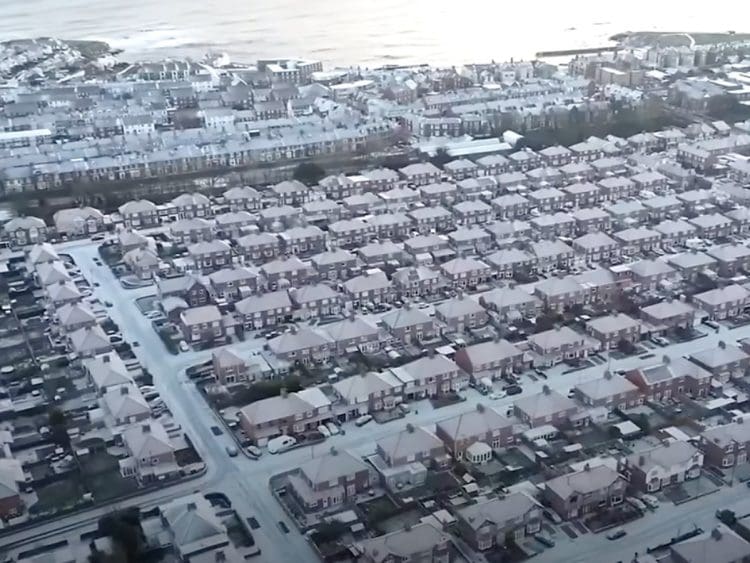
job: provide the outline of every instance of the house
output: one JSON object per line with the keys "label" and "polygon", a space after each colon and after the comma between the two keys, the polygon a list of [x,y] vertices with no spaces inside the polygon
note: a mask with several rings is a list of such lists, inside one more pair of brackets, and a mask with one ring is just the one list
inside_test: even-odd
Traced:
{"label": "house", "polygon": [[438,253],[449,249],[449,243],[446,237],[433,234],[434,235],[417,235],[404,241],[404,249],[415,258],[432,253]]}
{"label": "house", "polygon": [[627,200],[625,201],[617,201],[603,206],[603,209],[612,216],[613,224],[622,229],[635,225],[643,224],[647,218],[647,211],[643,204],[637,200]]}
{"label": "house", "polygon": [[95,314],[87,304],[83,303],[68,303],[56,309],[55,314],[60,323],[60,327],[66,332],[73,332],[81,328],[92,327],[98,324],[98,320]]}
{"label": "house", "polygon": [[301,181],[294,180],[285,180],[277,184],[271,186],[269,191],[273,197],[275,197],[278,205],[286,205],[298,207],[310,200],[310,190]]}
{"label": "house", "polygon": [[429,206],[414,208],[405,214],[412,220],[414,228],[418,233],[426,235],[431,233],[448,231],[454,229],[454,216],[448,210],[441,206]]}
{"label": "house", "polygon": [[431,163],[427,162],[428,163],[417,163],[406,166],[398,170],[399,174],[409,183],[418,186],[426,185],[432,183],[438,182],[442,175],[441,170]]}
{"label": "house", "polygon": [[654,332],[663,332],[670,330],[681,328],[688,328],[693,325],[695,314],[695,309],[690,305],[681,301],[671,300],[640,308],[642,322],[650,325],[649,329]]}
{"label": "house", "polygon": [[659,401],[691,395],[693,397],[707,397],[709,392],[712,376],[710,372],[697,365],[683,358],[669,358],[667,362],[626,372],[625,377],[637,386],[648,401]]}
{"label": "house", "polygon": [[311,265],[301,260],[296,256],[283,256],[274,260],[267,262],[261,266],[259,270],[265,280],[267,287],[271,290],[293,287],[299,287],[307,283],[314,281],[315,275],[315,271]]}
{"label": "house", "polygon": [[436,436],[441,439],[452,456],[459,461],[465,459],[466,452],[469,447],[478,442],[486,444],[493,449],[499,449],[512,445],[515,441],[513,423],[492,408],[479,404],[476,409],[467,411],[451,418],[442,420],[436,423]]}
{"label": "house", "polygon": [[485,262],[491,266],[494,273],[501,278],[514,278],[518,275],[527,276],[534,272],[536,264],[536,258],[525,250],[513,247],[510,247],[496,251],[484,257]]}
{"label": "house", "polygon": [[483,254],[493,246],[492,236],[484,229],[478,226],[473,226],[469,227],[459,227],[447,235],[451,246],[456,250],[457,254],[466,253],[471,254],[476,253]]}
{"label": "house", "polygon": [[445,282],[438,271],[428,267],[419,265],[419,266],[400,268],[393,274],[392,279],[395,291],[401,299],[408,298],[415,298],[435,295],[439,290],[445,286]]}
{"label": "house", "polygon": [[546,272],[560,268],[567,268],[572,264],[575,254],[574,250],[569,246],[560,240],[542,240],[529,243],[529,247],[530,253],[537,259],[537,268],[539,271]]}
{"label": "house", "polygon": [[239,238],[236,241],[238,251],[246,262],[255,263],[257,264],[272,260],[280,256],[282,252],[282,240],[277,236],[267,232],[263,232],[255,234],[249,234]]}
{"label": "house", "polygon": [[545,214],[532,218],[529,222],[533,229],[537,232],[540,237],[547,238],[552,238],[560,236],[568,236],[574,233],[575,227],[575,219],[567,213],[561,212]]}
{"label": "house", "polygon": [[342,355],[359,351],[365,354],[369,354],[377,352],[381,346],[381,341],[380,332],[378,328],[364,319],[356,315],[351,315],[347,319],[327,324],[320,328],[330,337],[337,355]]}
{"label": "house", "polygon": [[418,187],[418,195],[416,199],[407,198],[399,205],[387,197],[388,192],[385,193],[386,204],[389,209],[396,207],[405,208],[420,201],[427,206],[447,205],[451,205],[456,201],[457,195],[457,185],[451,182],[437,182]]}
{"label": "house", "polygon": [[314,255],[310,261],[313,267],[316,270],[318,279],[339,280],[345,280],[350,278],[357,268],[357,260],[356,256],[347,250],[339,249],[335,249]]}
{"label": "house", "polygon": [[606,351],[618,347],[624,342],[634,345],[640,340],[641,334],[641,324],[638,320],[634,319],[623,313],[616,313],[592,319],[586,322],[586,333],[590,335],[601,343],[601,349]]}
{"label": "house", "polygon": [[315,284],[298,287],[292,287],[288,290],[295,309],[294,313],[295,317],[305,320],[312,318],[317,318],[322,316],[339,315],[343,308],[343,296],[328,285],[322,284]]}
{"label": "house", "polygon": [[120,471],[123,477],[135,477],[139,483],[144,484],[162,480],[179,474],[180,469],[175,458],[175,449],[172,445],[166,431],[161,423],[152,420],[141,424],[135,424],[122,431],[122,443],[128,455],[125,459],[120,460]]}
{"label": "house", "polygon": [[594,206],[600,201],[600,188],[596,184],[590,183],[584,183],[578,182],[564,187],[562,190],[566,195],[568,202],[572,203],[574,208],[585,208]]}
{"label": "house", "polygon": [[532,498],[524,492],[515,492],[504,497],[485,500],[461,508],[456,511],[458,531],[463,539],[474,549],[480,551],[488,550],[496,546],[501,547],[509,540],[520,543],[526,536],[531,536],[541,531],[542,517],[542,507]]}
{"label": "house", "polygon": [[699,446],[704,454],[704,461],[706,466],[726,468],[747,463],[750,449],[750,425],[743,417],[731,423],[708,428],[701,433]]}
{"label": "house", "polygon": [[668,179],[663,175],[655,171],[645,171],[629,177],[630,179],[635,185],[638,191],[650,191],[657,194],[663,193],[668,188]]}
{"label": "house", "polygon": [[484,228],[492,237],[496,244],[501,247],[514,243],[516,241],[520,242],[531,237],[532,231],[531,226],[527,221],[513,220],[508,221],[498,221],[485,225]]}
{"label": "house", "polygon": [[4,223],[2,227],[5,237],[9,240],[12,247],[21,247],[46,241],[48,237],[48,229],[46,223],[40,218],[29,216],[23,216],[19,217],[15,217]]}
{"label": "house", "polygon": [[178,218],[212,217],[213,213],[212,203],[207,196],[199,193],[183,193],[171,200],[171,207],[175,208]]}
{"label": "house", "polygon": [[545,213],[557,211],[563,208],[567,198],[565,192],[553,187],[541,188],[535,191],[529,192],[526,197],[528,198],[531,207],[535,207],[541,213]]}
{"label": "house", "polygon": [[478,158],[476,162],[480,167],[485,176],[496,176],[505,172],[509,169],[510,164],[508,160],[505,156],[497,154],[493,154]]}
{"label": "house", "polygon": [[278,205],[261,209],[258,211],[259,225],[267,231],[279,232],[286,228],[290,228],[299,222],[302,216],[302,209],[299,207],[295,207],[287,205]]}
{"label": "house", "polygon": [[214,239],[214,225],[209,221],[203,218],[197,217],[191,218],[182,218],[170,224],[169,231],[170,235],[173,240],[182,244],[196,243],[203,241],[210,241]]}
{"label": "house", "polygon": [[476,163],[464,158],[461,158],[448,162],[443,165],[443,170],[456,180],[459,181],[466,178],[479,176],[480,168]]}
{"label": "house", "polygon": [[342,204],[351,216],[357,216],[366,215],[372,213],[379,213],[386,210],[386,202],[376,194],[371,192],[367,192],[362,194],[357,194],[347,197],[342,200]]}
{"label": "house", "polygon": [[435,325],[433,319],[419,309],[412,307],[407,302],[403,307],[394,309],[381,317],[381,321],[384,327],[388,330],[392,337],[406,343],[431,339],[435,334]]}
{"label": "house", "polygon": [[158,255],[152,249],[134,248],[123,255],[123,262],[129,271],[142,280],[149,280],[155,277],[160,269],[160,261]]}
{"label": "house", "polygon": [[342,219],[345,209],[343,206],[329,199],[314,200],[304,204],[301,208],[306,221],[311,224],[328,224]]}
{"label": "house", "polygon": [[355,217],[354,219],[345,219],[329,224],[328,229],[328,234],[331,241],[335,243],[338,247],[347,248],[353,248],[369,242],[375,235],[375,226]]}
{"label": "house", "polygon": [[93,326],[85,326],[67,334],[70,349],[80,357],[84,358],[106,353],[112,351],[112,346],[108,337],[98,324]]}
{"label": "house", "polygon": [[742,376],[750,365],[750,356],[741,348],[732,344],[728,344],[720,340],[718,346],[699,351],[690,355],[689,359],[697,365],[711,373],[712,376],[721,382],[726,383],[734,376]]}
{"label": "house", "polygon": [[614,202],[635,195],[638,191],[634,182],[628,178],[621,176],[616,176],[602,179],[597,183],[600,188],[600,197],[605,201]]}
{"label": "house", "polygon": [[563,277],[552,277],[537,283],[534,287],[535,295],[541,299],[544,304],[549,310],[560,313],[575,306],[587,304],[588,298],[588,292],[587,288],[580,284],[571,276]]}
{"label": "house", "polygon": [[665,195],[642,199],[643,207],[646,207],[648,219],[653,222],[671,218],[679,214],[682,207],[682,202],[673,195]]}
{"label": "house", "polygon": [[716,212],[710,214],[702,214],[688,220],[688,222],[696,228],[699,237],[710,240],[713,239],[725,237],[732,233],[734,227],[734,223],[732,219]]}
{"label": "house", "polygon": [[605,211],[597,207],[591,208],[577,209],[571,215],[575,223],[575,229],[578,235],[583,235],[590,233],[611,231],[611,216]]}
{"label": "house", "polygon": [[240,560],[242,557],[230,539],[225,525],[217,515],[217,509],[205,497],[198,493],[177,498],[160,507],[161,519],[164,531],[162,534],[166,536],[162,541],[169,542],[177,560],[195,562],[204,561],[219,562]]}
{"label": "house", "polygon": [[653,227],[653,230],[661,234],[661,243],[664,247],[673,245],[677,246],[684,245],[688,239],[695,237],[698,229],[691,223],[681,219],[674,220],[668,219],[662,221]]}
{"label": "house", "polygon": [[406,429],[395,434],[390,434],[376,442],[376,452],[388,467],[392,468],[413,463],[422,463],[426,468],[444,466],[449,459],[444,444],[436,435],[422,427],[408,425]]}
{"label": "house", "polygon": [[604,377],[575,385],[573,389],[575,398],[586,407],[605,407],[610,410],[617,408],[623,410],[643,403],[643,397],[639,387],[626,378],[612,375],[610,371],[606,371]]}
{"label": "house", "polygon": [[101,398],[101,403],[105,408],[110,420],[110,426],[118,426],[131,425],[150,418],[151,414],[150,408],[140,391],[133,383],[128,383],[123,385],[113,386],[106,389]]}
{"label": "house", "polygon": [[[23,474],[23,470],[19,464],[18,471],[14,468],[10,466],[0,466],[0,519],[6,521],[22,514],[24,510],[24,503],[21,497],[21,490],[18,483],[25,481]],[[11,459],[1,461],[15,462],[17,460]]]}
{"label": "house", "polygon": [[403,385],[403,395],[406,400],[412,400],[449,394],[465,387],[467,380],[466,376],[455,362],[440,354],[429,354],[399,367],[391,368],[391,372]]}
{"label": "house", "polygon": [[578,412],[579,406],[572,400],[544,386],[542,392],[517,399],[513,404],[513,412],[520,420],[533,428],[545,425],[564,426],[570,426],[572,417]]}
{"label": "house", "polygon": [[542,303],[538,298],[521,289],[514,287],[504,287],[495,289],[483,294],[480,298],[480,304],[489,309],[495,312],[504,320],[516,320],[522,318],[534,318],[542,311]]}
{"label": "house", "polygon": [[205,279],[191,274],[169,278],[161,278],[157,279],[157,294],[161,302],[170,297],[175,297],[183,299],[189,307],[198,307],[206,304],[210,302],[210,285]]}
{"label": "house", "polygon": [[208,280],[210,284],[210,293],[214,298],[224,300],[228,302],[235,302],[257,291],[258,289],[258,275],[254,270],[244,267],[233,267],[222,269],[209,275]]}
{"label": "house", "polygon": [[347,280],[342,284],[344,292],[355,307],[361,306],[368,303],[378,304],[392,301],[394,292],[390,281],[384,272],[376,268],[365,270],[365,273]]}
{"label": "house", "polygon": [[452,210],[458,223],[464,226],[477,225],[487,223],[493,219],[494,213],[493,208],[480,200],[468,200],[454,204]]}
{"label": "house", "polygon": [[296,471],[287,476],[288,490],[295,498],[304,511],[311,512],[328,509],[333,509],[340,505],[355,501],[357,495],[364,494],[372,487],[370,470],[363,460],[345,451],[341,452],[333,450],[331,452],[304,462],[299,467]]}
{"label": "house", "polygon": [[566,326],[562,326],[528,336],[529,349],[535,356],[532,362],[536,365],[549,367],[565,361],[576,360],[580,358],[585,358],[591,353],[598,351],[600,346],[599,342],[586,335],[581,334]]}
{"label": "house", "polygon": [[380,242],[373,242],[359,247],[357,254],[361,261],[368,267],[398,264],[405,262],[405,254],[402,247],[388,240]]}
{"label": "house", "polygon": [[703,252],[695,251],[682,253],[668,256],[667,262],[679,272],[685,280],[694,280],[698,274],[712,270],[718,265],[717,260]]}
{"label": "house", "polygon": [[55,307],[60,307],[68,303],[76,303],[82,300],[83,296],[75,284],[71,281],[60,280],[59,282],[49,285],[44,288],[47,294],[49,302]]}
{"label": "house", "polygon": [[661,241],[662,235],[657,231],[643,227],[634,227],[615,232],[613,238],[620,243],[623,254],[630,256],[640,253],[647,252],[658,246]]}
{"label": "house", "polygon": [[743,563],[750,560],[750,543],[727,526],[719,524],[711,530],[672,545],[669,551],[669,558],[676,563]]}
{"label": "house", "polygon": [[146,236],[135,230],[128,229],[124,229],[117,232],[117,241],[120,249],[123,254],[135,249],[145,249],[149,248],[153,250],[156,247],[154,239]]}
{"label": "house", "polygon": [[693,296],[693,303],[707,314],[711,320],[721,320],[733,318],[743,313],[750,303],[750,291],[743,286],[736,284],[732,284],[726,286],[700,293]]}
{"label": "house", "polygon": [[366,222],[375,226],[375,233],[378,239],[385,239],[402,240],[408,236],[412,228],[412,219],[404,213],[397,212],[393,213],[390,212],[377,214],[371,217],[365,217]]}
{"label": "house", "polygon": [[298,392],[290,393],[284,393],[279,396],[255,401],[242,408],[239,415],[240,425],[249,439],[259,446],[263,446],[273,437],[285,434],[293,435],[316,429],[321,423],[332,419],[331,402],[322,391],[315,386]]}
{"label": "house", "polygon": [[449,563],[451,559],[451,539],[449,534],[428,523],[420,523],[407,529],[399,530],[381,536],[368,539],[354,545],[353,550],[359,554],[357,562],[364,563],[417,562],[424,563]]}
{"label": "house", "polygon": [[186,342],[192,343],[199,342],[204,344],[216,341],[222,339],[225,335],[225,328],[222,320],[222,316],[217,306],[213,305],[206,305],[199,307],[186,309],[180,315],[180,329]]}
{"label": "house", "polygon": [[670,265],[663,261],[654,259],[655,260],[640,260],[627,265],[626,268],[631,274],[635,289],[642,292],[650,291],[654,291],[664,285],[668,287],[671,283],[679,280],[680,276]]}
{"label": "house", "polygon": [[70,283],[72,279],[65,265],[62,261],[58,260],[56,261],[39,264],[35,267],[36,277],[41,287],[45,287],[56,284],[65,283]]}
{"label": "house", "polygon": [[320,253],[326,251],[326,237],[324,232],[319,227],[312,225],[305,226],[293,227],[281,232],[278,236],[282,244],[282,250],[289,254],[301,256],[308,256]]}
{"label": "house", "polygon": [[625,498],[626,481],[618,472],[605,465],[593,467],[586,465],[583,470],[565,474],[547,481],[543,493],[544,500],[565,520],[577,518],[621,504]]}
{"label": "house", "polygon": [[619,460],[618,469],[629,483],[630,488],[640,493],[653,493],[661,490],[666,487],[700,477],[705,455],[696,447],[686,441],[667,441],[663,444],[647,450],[636,452]]}
{"label": "house", "polygon": [[403,387],[402,382],[396,378],[389,372],[367,372],[362,374],[356,374],[336,382],[332,386],[345,405],[335,407],[338,413],[343,412],[346,420],[351,420],[365,414],[386,410],[392,410],[400,400]]}
{"label": "house", "polygon": [[53,221],[56,231],[59,235],[72,236],[85,236],[97,233],[102,231],[104,227],[104,215],[98,210],[92,207],[82,207],[78,208],[61,209],[53,214]]}
{"label": "house", "polygon": [[122,359],[117,352],[111,352],[85,359],[82,363],[85,372],[101,397],[110,388],[125,386],[131,387],[134,385],[134,381],[130,374]]}
{"label": "house", "polygon": [[244,327],[249,330],[255,330],[274,326],[285,322],[292,316],[292,303],[286,290],[280,290],[259,295],[253,295],[239,301],[235,304],[236,311]]}
{"label": "house", "polygon": [[621,247],[619,242],[615,240],[604,232],[597,231],[582,235],[572,241],[572,246],[575,251],[582,256],[587,263],[593,263],[608,260],[621,255]]}
{"label": "house", "polygon": [[249,363],[237,352],[230,348],[221,348],[221,349],[213,351],[211,360],[212,364],[214,377],[223,385],[231,385],[252,380]]}
{"label": "house", "polygon": [[517,193],[508,193],[492,199],[490,203],[498,219],[505,220],[518,218],[522,218],[527,216],[532,205],[529,199]]}
{"label": "house", "polygon": [[232,261],[232,252],[231,247],[227,242],[219,240],[199,242],[191,245],[187,248],[189,255],[193,260],[197,269],[207,273],[231,265]]}
{"label": "house", "polygon": [[473,381],[477,382],[484,378],[497,379],[506,374],[521,370],[524,363],[524,352],[503,338],[463,347],[456,351],[454,360],[461,369],[468,373]]}
{"label": "house", "polygon": [[458,297],[445,301],[435,307],[435,318],[445,324],[448,330],[452,331],[461,332],[465,330],[481,327],[487,324],[489,320],[488,313],[478,302],[459,293]]}
{"label": "house", "polygon": [[268,340],[267,344],[269,349],[277,357],[291,363],[297,362],[301,364],[326,363],[330,358],[333,347],[331,339],[323,332],[304,327],[298,328],[294,325],[291,330]]}
{"label": "house", "polygon": [[214,218],[215,228],[218,235],[224,237],[233,238],[237,238],[252,226],[256,225],[258,219],[247,211],[241,210],[239,211],[232,211],[220,214]]}
{"label": "house", "polygon": [[260,209],[262,197],[258,191],[248,186],[234,187],[223,193],[224,199],[229,205],[231,211],[255,211]]}
{"label": "house", "polygon": [[719,274],[726,277],[731,277],[736,275],[742,271],[750,271],[750,248],[742,244],[725,244],[727,245],[716,246],[709,248],[706,253],[718,262]]}

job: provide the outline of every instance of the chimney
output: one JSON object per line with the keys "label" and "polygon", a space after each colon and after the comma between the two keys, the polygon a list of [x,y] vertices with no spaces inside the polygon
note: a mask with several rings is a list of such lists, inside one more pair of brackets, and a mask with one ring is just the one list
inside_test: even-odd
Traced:
{"label": "chimney", "polygon": [[129,390],[128,386],[123,386],[121,387],[120,388],[120,394],[124,396],[129,394]]}
{"label": "chimney", "polygon": [[188,504],[187,502],[186,509],[189,511],[195,511],[197,508],[197,506],[195,502],[189,502]]}
{"label": "chimney", "polygon": [[589,462],[584,465],[584,471],[589,472],[591,469]]}
{"label": "chimney", "polygon": [[217,563],[221,563],[226,561],[226,556],[223,550],[219,550],[215,552],[215,560]]}
{"label": "chimney", "polygon": [[147,424],[142,425],[142,434],[150,434],[151,432],[150,424],[147,423]]}
{"label": "chimney", "polygon": [[718,526],[712,530],[711,535],[712,538],[718,541],[721,540],[721,539],[723,535],[721,530]]}
{"label": "chimney", "polygon": [[102,362],[106,364],[109,363],[110,363],[110,356],[108,355],[104,355],[102,359]]}
{"label": "chimney", "polygon": [[640,466],[644,466],[645,464],[645,456],[641,455],[638,459],[638,465]]}
{"label": "chimney", "polygon": [[280,390],[280,396],[283,398],[287,398],[288,396],[288,391],[286,387],[282,387]]}

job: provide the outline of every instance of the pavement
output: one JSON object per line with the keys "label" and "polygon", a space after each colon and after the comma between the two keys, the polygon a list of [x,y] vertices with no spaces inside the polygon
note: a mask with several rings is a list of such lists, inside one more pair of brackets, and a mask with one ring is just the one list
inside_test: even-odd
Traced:
{"label": "pavement", "polygon": [[[331,446],[364,455],[374,453],[376,440],[404,429],[407,422],[429,428],[436,422],[475,408],[477,402],[499,407],[502,413],[513,401],[514,397],[493,401],[468,388],[465,401],[435,410],[427,400],[412,405],[412,411],[406,418],[378,425],[373,422],[365,426],[345,425],[346,434],[333,436],[321,444],[296,449],[277,455],[266,454],[256,461],[241,455],[230,459],[224,448],[235,443],[229,435],[213,436],[210,426],[223,426],[185,373],[187,367],[210,359],[212,350],[169,354],[148,320],[139,311],[134,301],[139,297],[156,293],[154,287],[124,290],[106,266],[98,266],[92,261],[98,254],[96,245],[84,240],[58,244],[58,251],[70,254],[79,266],[83,275],[100,286],[93,288],[95,297],[114,303],[108,311],[127,341],[140,343],[133,350],[141,362],[153,375],[155,386],[209,468],[205,477],[140,496],[122,503],[152,506],[196,490],[225,493],[242,518],[254,516],[262,526],[252,532],[262,552],[262,561],[315,561],[317,557],[271,494],[268,483],[271,476],[298,466],[305,461],[328,452]],[[559,533],[557,546],[537,557],[545,561],[624,561],[633,554],[634,548],[659,543],[696,523],[707,529],[714,520],[714,512],[735,500],[740,489],[734,487],[677,507],[666,506],[627,526],[628,537],[611,543],[602,535],[589,534],[574,541]],[[615,360],[566,374],[567,365],[556,366],[548,371],[548,380],[523,378],[523,395],[540,392],[544,384],[565,395],[573,385],[601,377],[605,369],[631,369],[659,362],[664,354],[679,356],[718,346],[720,340],[732,341],[750,336],[749,325],[732,330],[723,326],[719,332],[703,328],[707,336],[695,341],[674,344],[654,351],[655,357],[643,360],[636,356]],[[12,543],[36,540],[43,534],[53,535],[55,529],[66,530],[85,525],[110,509],[102,507],[4,536],[4,542]],[[246,352],[263,346],[262,339],[250,339],[232,346]],[[285,521],[291,531],[287,534],[280,529],[278,521]]]}

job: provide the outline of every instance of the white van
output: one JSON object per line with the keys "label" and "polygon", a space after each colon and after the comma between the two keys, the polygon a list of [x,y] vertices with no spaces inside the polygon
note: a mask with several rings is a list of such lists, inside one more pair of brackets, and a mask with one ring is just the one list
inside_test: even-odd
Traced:
{"label": "white van", "polygon": [[287,435],[282,435],[282,436],[269,440],[267,447],[269,453],[272,454],[280,453],[285,451],[296,445],[297,442],[295,438]]}

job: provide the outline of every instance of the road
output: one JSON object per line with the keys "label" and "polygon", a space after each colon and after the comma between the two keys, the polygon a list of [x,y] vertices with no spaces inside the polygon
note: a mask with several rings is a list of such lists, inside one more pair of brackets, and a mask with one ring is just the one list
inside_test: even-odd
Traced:
{"label": "road", "polygon": [[[257,461],[241,456],[229,458],[224,448],[232,443],[229,436],[216,437],[209,430],[220,423],[185,373],[185,368],[210,358],[211,351],[192,351],[175,356],[166,352],[163,344],[134,303],[135,298],[156,292],[154,287],[124,290],[106,266],[96,266],[92,259],[98,255],[96,246],[85,240],[60,244],[59,251],[71,254],[89,281],[99,283],[93,288],[95,297],[114,303],[108,313],[119,326],[126,340],[140,342],[133,349],[141,362],[153,375],[155,385],[179,423],[190,436],[197,450],[209,466],[208,474],[201,479],[143,495],[123,504],[157,505],[193,490],[224,492],[242,517],[254,516],[262,526],[253,533],[265,559],[276,561],[313,561],[317,559],[305,539],[297,533],[270,492],[268,482],[272,475],[298,466],[305,461],[328,452],[331,446],[365,455],[374,451],[377,440],[403,429],[406,422],[430,428],[436,422],[475,408],[477,401],[496,406],[503,412],[512,402],[512,398],[492,401],[470,389],[465,392],[468,400],[435,410],[426,400],[416,404],[407,418],[380,425],[372,423],[363,427],[347,425],[345,435],[334,436],[322,444],[296,449],[280,455],[265,455]],[[573,542],[561,540],[553,551],[555,560],[578,561],[602,560],[591,556],[606,545],[609,552],[621,545],[652,545],[655,539],[674,536],[681,525],[687,526],[698,517],[712,518],[716,508],[725,506],[736,492],[724,489],[704,500],[686,504],[681,507],[663,507],[656,513],[629,525],[629,539],[613,545],[601,536],[588,535]],[[659,362],[663,354],[678,356],[717,346],[720,340],[733,341],[750,335],[750,325],[730,331],[723,327],[718,334],[712,330],[702,339],[655,349],[656,356],[645,360],[635,357],[613,360],[609,364],[612,370],[634,368]],[[548,371],[549,380],[523,381],[524,395],[540,392],[544,384],[564,394],[574,385],[601,377],[607,364],[602,364],[564,375],[565,366],[557,366]],[[52,534],[55,529],[69,529],[87,524],[108,508],[104,507],[4,537],[8,543],[37,539],[40,533]],[[261,340],[251,339],[233,346],[249,351],[263,345]],[[285,535],[277,524],[285,520],[292,531]],[[671,510],[675,511],[674,519],[662,517]],[[561,557],[567,548],[571,556]],[[619,553],[613,561],[621,559]]]}

